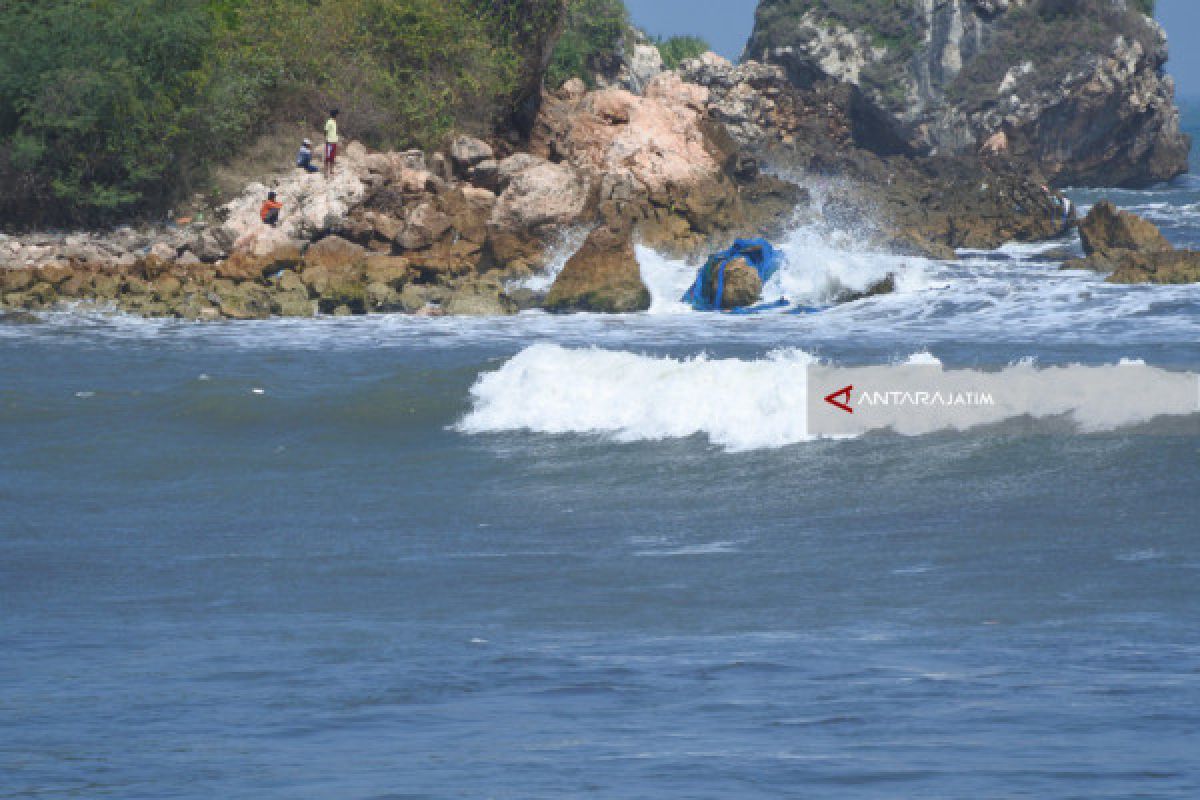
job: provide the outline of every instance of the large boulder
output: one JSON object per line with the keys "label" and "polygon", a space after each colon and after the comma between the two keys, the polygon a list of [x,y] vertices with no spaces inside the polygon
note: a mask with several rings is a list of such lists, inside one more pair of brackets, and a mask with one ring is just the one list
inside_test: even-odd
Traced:
{"label": "large boulder", "polygon": [[[760,300],[763,285],[758,271],[743,258],[735,258],[725,266],[720,308],[727,310],[755,305]],[[714,269],[709,273],[707,282],[704,288],[707,296],[715,300],[720,278],[719,270]]]}
{"label": "large boulder", "polygon": [[1108,200],[1103,200],[1093,207],[1079,226],[1080,238],[1086,255],[1091,256],[1097,254],[1104,255],[1117,250],[1127,250],[1151,252],[1169,251],[1173,248],[1156,226],[1131,212],[1120,210]]}
{"label": "large boulder", "polygon": [[651,296],[641,277],[639,265],[634,248],[631,229],[626,226],[616,227],[606,224],[594,229],[577,253],[569,259],[552,286],[544,304],[545,309],[553,311],[582,311],[622,313],[648,310],[651,303]]}
{"label": "large boulder", "polygon": [[336,236],[329,236],[310,246],[304,255],[304,261],[307,266],[317,266],[333,270],[338,270],[365,265],[367,257],[366,251],[363,247]]}
{"label": "large boulder", "polygon": [[500,316],[514,314],[518,309],[516,303],[506,296],[499,285],[482,281],[474,281],[462,284],[452,291],[442,304],[442,308],[447,315],[462,316]]}
{"label": "large boulder", "polygon": [[511,230],[527,230],[550,226],[566,225],[576,222],[585,210],[588,199],[588,182],[580,172],[569,165],[540,161],[513,175],[495,206],[490,221],[493,227]]}
{"label": "large boulder", "polygon": [[693,184],[712,179],[722,171],[704,129],[708,89],[684,82],[676,73],[661,73],[649,81],[642,98],[622,89],[609,89],[589,93],[576,100],[561,96],[546,104],[533,145],[535,152],[562,156],[575,166],[599,174],[612,176],[629,175],[637,185],[650,194],[668,192],[673,186]]}
{"label": "large boulder", "polygon": [[456,171],[460,176],[464,176],[475,166],[494,157],[494,150],[490,145],[479,139],[461,134],[453,140],[450,149],[450,157]]}
{"label": "large boulder", "polygon": [[1069,269],[1082,268],[1111,273],[1107,280],[1112,283],[1135,284],[1143,283],[1179,284],[1200,282],[1200,252],[1189,250],[1176,250],[1152,223],[1130,212],[1118,209],[1108,200],[1097,203],[1079,226],[1086,258],[1068,260],[1063,267]]}

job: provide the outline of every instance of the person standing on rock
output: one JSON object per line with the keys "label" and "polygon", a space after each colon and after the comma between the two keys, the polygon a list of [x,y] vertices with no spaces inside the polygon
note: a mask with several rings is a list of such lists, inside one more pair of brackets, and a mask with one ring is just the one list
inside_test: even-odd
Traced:
{"label": "person standing on rock", "polygon": [[327,177],[331,175],[336,161],[339,139],[337,123],[337,118],[339,114],[339,109],[334,109],[329,112],[329,117],[325,124],[325,164]]}

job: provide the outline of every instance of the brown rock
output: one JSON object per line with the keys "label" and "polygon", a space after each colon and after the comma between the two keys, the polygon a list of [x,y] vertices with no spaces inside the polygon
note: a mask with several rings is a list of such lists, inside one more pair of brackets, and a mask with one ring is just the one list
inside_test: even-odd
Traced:
{"label": "brown rock", "polygon": [[556,311],[587,311],[621,313],[646,310],[650,307],[651,296],[642,279],[632,240],[632,231],[628,228],[613,228],[605,225],[593,230],[581,248],[567,263],[553,285],[545,301],[545,309]]}
{"label": "brown rock", "polygon": [[1200,252],[1189,250],[1174,250],[1167,252],[1141,252],[1125,251],[1118,255],[1116,269],[1109,278],[1107,282],[1131,284],[1138,283],[1179,284],[1200,283]]}
{"label": "brown rock", "polygon": [[74,275],[75,271],[72,267],[62,264],[50,264],[42,267],[37,271],[37,275],[38,279],[56,286]]}
{"label": "brown rock", "polygon": [[[723,289],[720,307],[726,310],[754,305],[759,300],[762,290],[762,281],[756,269],[743,258],[738,258],[729,262],[725,267]],[[718,270],[713,270],[710,274],[705,290],[708,297],[715,299],[718,279]]]}
{"label": "brown rock", "polygon": [[409,214],[404,231],[395,240],[405,250],[416,250],[430,246],[451,228],[452,222],[450,217],[436,208],[433,203],[427,202],[420,205]]}
{"label": "brown rock", "polygon": [[366,250],[362,247],[337,236],[329,236],[310,246],[304,255],[304,265],[311,267],[322,267],[332,270],[343,270],[349,268],[365,266],[366,258]]}
{"label": "brown rock", "polygon": [[176,295],[180,292],[182,285],[180,280],[174,276],[168,274],[160,277],[153,283],[153,293],[160,299],[164,299],[171,296]]}
{"label": "brown rock", "polygon": [[18,292],[23,290],[34,283],[34,271],[26,268],[9,268],[0,272],[0,291],[7,292]]}
{"label": "brown rock", "polygon": [[437,198],[438,206],[448,219],[451,227],[463,238],[481,244],[486,240],[488,223],[493,210],[497,203],[497,197],[490,191],[473,187],[461,187],[448,191]]}
{"label": "brown rock", "polygon": [[466,283],[456,288],[443,303],[442,307],[448,315],[461,316],[501,316],[516,313],[517,309],[516,303],[506,296],[499,286],[479,281]]}
{"label": "brown rock", "polygon": [[379,283],[397,289],[402,288],[411,275],[409,262],[406,258],[393,256],[374,255],[367,258],[365,280],[369,283]]}
{"label": "brown rock", "polygon": [[1114,250],[1127,250],[1151,252],[1169,251],[1173,248],[1155,225],[1130,212],[1119,210],[1107,199],[1094,206],[1079,226],[1080,237],[1086,254],[1090,256],[1097,253],[1101,254]]}
{"label": "brown rock", "polygon": [[285,269],[291,269],[297,266],[304,258],[298,245],[292,244],[284,244],[275,248],[265,255],[256,255],[250,252],[236,252],[227,259],[216,266],[216,273],[219,277],[237,281],[259,281],[266,275]]}

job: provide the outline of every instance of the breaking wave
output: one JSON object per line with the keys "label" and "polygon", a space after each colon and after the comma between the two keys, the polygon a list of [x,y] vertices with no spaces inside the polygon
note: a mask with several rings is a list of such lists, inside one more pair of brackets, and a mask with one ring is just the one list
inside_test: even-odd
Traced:
{"label": "breaking wave", "polygon": [[781,350],[755,361],[711,359],[703,355],[685,359],[645,356],[628,352],[597,349],[572,349],[550,344],[537,344],[525,349],[497,371],[482,375],[471,390],[473,409],[457,426],[466,434],[522,430],[551,434],[603,434],[622,442],[703,436],[730,450],[772,448],[808,440],[805,405],[807,391],[806,368],[816,360],[800,350]]}
{"label": "breaking wave", "polygon": [[[552,344],[533,344],[505,363],[499,370],[481,375],[471,390],[472,409],[457,425],[459,431],[470,434],[526,431],[547,434],[603,435],[619,442],[651,441],[701,436],[730,451],[776,448],[814,440],[808,421],[808,367],[819,366],[816,357],[797,349],[776,350],[756,360],[664,357],[593,348],[575,349]],[[1159,382],[1165,385],[1195,378],[1139,365],[1132,361],[1107,367],[1039,367],[1031,360],[1023,360],[998,371],[944,370],[939,361],[926,352],[911,355],[904,365],[940,371],[950,385],[970,384],[1004,399],[972,422],[916,415],[897,423],[893,418],[879,427],[909,436],[988,425],[1019,418],[1067,420],[1075,431],[1086,433],[1109,431],[1142,424],[1162,415],[1195,412],[1195,405],[1186,411],[1135,389]],[[1121,386],[1127,372],[1130,402],[1113,402],[1114,388]]]}

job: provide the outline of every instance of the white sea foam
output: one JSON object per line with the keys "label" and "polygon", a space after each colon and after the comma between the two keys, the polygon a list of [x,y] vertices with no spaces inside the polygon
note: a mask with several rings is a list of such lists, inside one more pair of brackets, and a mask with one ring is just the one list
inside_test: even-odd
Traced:
{"label": "white sea foam", "polygon": [[684,360],[597,349],[572,349],[540,343],[522,351],[497,371],[482,375],[471,391],[474,408],[459,424],[459,430],[470,433],[522,430],[553,434],[605,434],[619,441],[656,440],[702,435],[732,451],[779,447],[809,439],[806,429],[806,367],[815,360],[801,350],[779,350],[758,361],[720,360],[699,356]]}
{"label": "white sea foam", "polygon": [[[793,304],[808,306],[825,306],[843,291],[862,291],[891,274],[895,276],[897,293],[911,293],[930,286],[931,263],[924,259],[895,255],[873,249],[855,235],[814,225],[801,225],[792,230],[778,246],[786,258],[780,270],[763,288],[762,301],[771,304],[784,298]],[[652,295],[651,314],[685,313],[691,309],[680,300],[695,280],[700,265],[667,257],[648,248],[638,246],[637,251],[643,279]]]}
{"label": "white sea foam", "polygon": [[524,288],[539,292],[548,291],[567,262],[581,247],[589,232],[587,227],[574,227],[565,230],[551,246],[546,265],[541,271],[525,279],[510,282],[507,288],[511,289]]}
{"label": "white sea foam", "polygon": [[[600,434],[621,442],[650,441],[701,435],[730,451],[775,448],[813,440],[808,423],[808,369],[818,361],[801,350],[777,350],[755,360],[715,359],[704,356],[680,359],[593,348],[574,349],[539,343],[522,351],[494,372],[482,374],[471,391],[473,408],[459,423],[458,430],[471,434],[523,431],[551,434]],[[1133,365],[1038,367],[1030,362],[1013,364],[999,371],[947,370],[929,353],[916,353],[902,369],[927,365],[937,370],[949,387],[964,387],[997,398],[970,418],[939,416],[921,411],[904,412],[881,427],[906,435],[920,435],[942,430],[962,430],[1018,418],[1066,418],[1082,433],[1109,431],[1143,423],[1163,414],[1194,413],[1193,404],[1181,411],[1177,399],[1179,383],[1196,378],[1142,366],[1138,375],[1130,375]]]}

